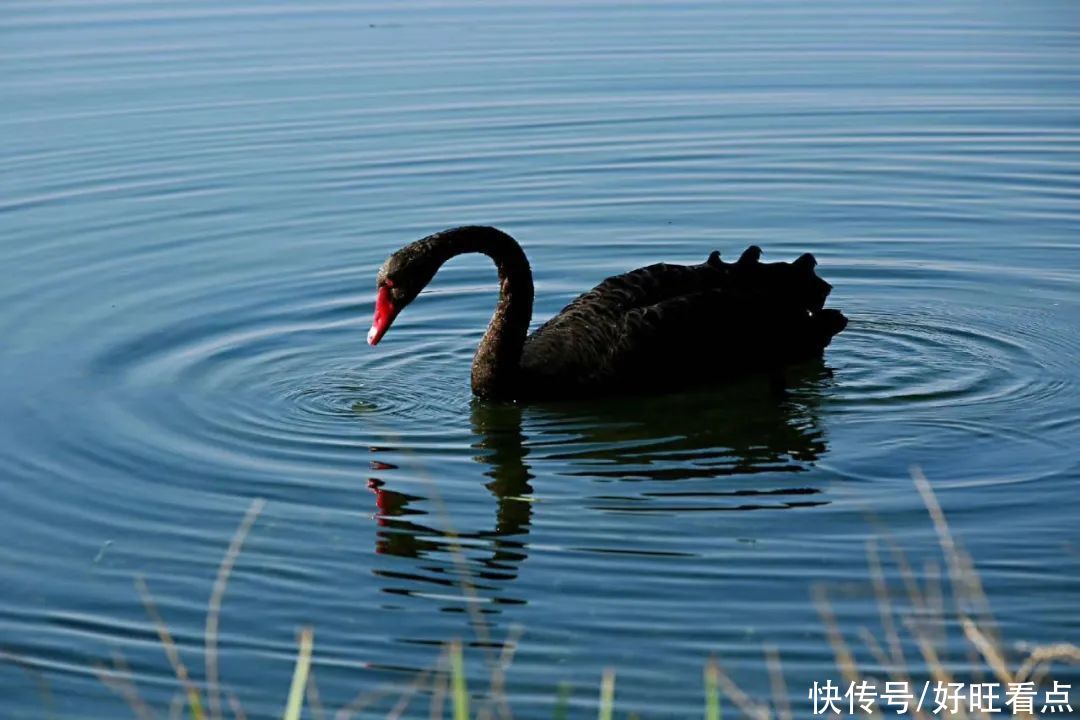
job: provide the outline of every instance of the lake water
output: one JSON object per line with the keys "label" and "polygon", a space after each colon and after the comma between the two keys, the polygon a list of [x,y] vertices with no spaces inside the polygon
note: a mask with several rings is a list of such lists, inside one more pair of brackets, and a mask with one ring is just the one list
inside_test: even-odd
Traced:
{"label": "lake water", "polygon": [[[479,691],[486,644],[522,633],[507,685],[518,717],[550,717],[559,682],[571,682],[581,718],[591,715],[602,669],[616,669],[618,706],[646,717],[700,717],[702,667],[711,655],[755,697],[771,695],[762,646],[778,647],[798,716],[812,680],[839,679],[810,591],[818,581],[831,588],[846,629],[880,628],[866,568],[867,540],[891,537],[919,568],[941,554],[909,469],[920,465],[936,488],[956,536],[973,554],[1005,637],[1024,643],[1080,638],[1080,451],[1080,9],[1073,2],[758,3],[460,3],[48,2],[9,0],[0,19],[0,562],[0,685],[7,717],[117,718],[131,712],[95,675],[94,666],[122,652],[147,703],[166,709],[178,687],[132,581],[144,577],[195,676],[202,677],[204,614],[219,561],[253,498],[267,499],[234,569],[221,614],[221,678],[252,717],[281,716],[300,625],[315,627],[315,674],[327,708],[386,683],[401,688],[438,659],[440,644],[461,637]],[[484,257],[452,261],[376,349],[366,346],[377,266],[403,243],[464,223],[496,224],[522,241],[537,275],[536,325],[605,276],[661,260],[700,263],[713,248],[729,259],[754,242],[774,261],[813,251],[851,323],[819,363],[793,371],[786,401],[754,381],[676,396],[555,406],[487,407],[470,401],[468,364],[495,302],[494,270]],[[397,697],[375,703],[381,718]]]}

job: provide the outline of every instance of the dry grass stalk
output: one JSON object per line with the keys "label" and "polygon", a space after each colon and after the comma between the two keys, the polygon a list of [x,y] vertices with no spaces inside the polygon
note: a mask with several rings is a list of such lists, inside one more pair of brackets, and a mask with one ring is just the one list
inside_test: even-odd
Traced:
{"label": "dry grass stalk", "polygon": [[1034,647],[1016,672],[1016,682],[1022,682],[1032,679],[1038,684],[1045,675],[1045,669],[1051,664],[1056,662],[1061,663],[1080,664],[1080,647],[1068,642]]}
{"label": "dry grass stalk", "polygon": [[881,620],[889,650],[890,662],[884,663],[884,667],[891,666],[893,674],[903,681],[910,679],[906,670],[907,665],[899,635],[893,619],[894,613],[889,591],[886,584],[876,541],[870,540],[867,544],[867,551],[868,564]]}
{"label": "dry grass stalk", "polygon": [[306,689],[306,694],[307,704],[311,711],[314,720],[325,720],[325,714],[316,682],[314,670],[309,671]]}
{"label": "dry grass stalk", "polygon": [[445,650],[441,655],[435,671],[435,676],[429,711],[429,716],[431,720],[441,720],[443,716],[445,704],[449,689],[450,681],[448,673],[446,672],[447,658]]}
{"label": "dry grass stalk", "polygon": [[491,673],[489,687],[489,704],[495,708],[499,717],[505,720],[511,720],[513,714],[505,690],[505,683],[506,673],[513,661],[523,629],[519,626],[514,626],[508,632],[496,664]]}
{"label": "dry grass stalk", "polygon": [[51,718],[56,717],[51,689],[43,673],[39,670],[29,661],[17,654],[4,649],[0,646],[0,660],[14,665],[31,678],[37,688],[39,696],[47,710],[47,716]]}
{"label": "dry grass stalk", "polygon": [[385,718],[388,720],[399,720],[404,714],[415,695],[426,687],[430,682],[433,673],[429,670],[425,670],[418,675],[405,689],[401,694],[397,702]]}
{"label": "dry grass stalk", "polygon": [[147,585],[144,579],[140,577],[135,579],[135,585],[147,613],[150,617],[157,631],[160,641],[172,668],[186,695],[187,702],[194,717],[201,718],[202,714],[200,694],[198,689],[191,679],[189,673],[180,656],[179,652],[166,623],[158,610]]}
{"label": "dry grass stalk", "polygon": [[374,690],[366,690],[359,693],[349,702],[340,708],[334,716],[334,720],[350,720],[355,715],[371,704],[381,699],[390,693],[387,688],[378,688]]}
{"label": "dry grass stalk", "polygon": [[1006,685],[1015,681],[1013,675],[1007,667],[1006,661],[998,647],[982,632],[970,618],[962,617],[961,624],[965,635],[970,643],[979,653],[998,678],[999,682]]}
{"label": "dry grass stalk", "polygon": [[241,705],[237,696],[231,690],[227,690],[227,697],[230,708],[234,716],[234,720],[247,720],[246,714]]}
{"label": "dry grass stalk", "polygon": [[792,720],[792,711],[789,700],[786,682],[784,678],[779,651],[775,646],[768,644],[765,648],[766,662],[770,677],[770,685],[778,720]]}
{"label": "dry grass stalk", "polygon": [[812,589],[812,594],[820,617],[825,625],[828,641],[833,651],[835,661],[846,682],[851,683],[859,682],[857,665],[840,629],[835,615],[829,602],[826,588],[821,584],[815,584]]}
{"label": "dry grass stalk", "polygon": [[125,701],[139,720],[156,720],[156,715],[139,693],[136,685],[131,679],[131,672],[123,658],[117,651],[112,654],[112,668],[100,663],[95,664],[95,674],[102,683]]}
{"label": "dry grass stalk", "polygon": [[182,720],[183,712],[186,705],[186,695],[184,690],[175,692],[170,702],[168,715],[171,720]]}
{"label": "dry grass stalk", "polygon": [[217,651],[221,606],[231,573],[245,541],[253,525],[265,506],[265,499],[257,498],[251,504],[243,520],[234,535],[227,551],[220,565],[210,597],[205,628],[205,671],[209,710],[212,720],[222,720],[221,707],[218,655]]}
{"label": "dry grass stalk", "polygon": [[770,716],[768,708],[754,702],[727,674],[714,660],[710,666],[711,671],[715,673],[715,678],[718,686],[723,692],[746,717],[758,720],[769,720]]}

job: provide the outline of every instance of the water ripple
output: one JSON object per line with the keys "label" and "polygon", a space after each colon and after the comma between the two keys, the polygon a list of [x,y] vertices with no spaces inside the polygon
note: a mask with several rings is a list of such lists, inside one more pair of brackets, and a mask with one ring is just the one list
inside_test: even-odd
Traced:
{"label": "water ripple", "polygon": [[[318,624],[321,690],[330,701],[430,665],[438,642],[469,635],[467,607],[479,608],[498,639],[519,622],[529,629],[514,669],[527,717],[551,715],[543,700],[558,681],[618,665],[621,703],[644,716],[697,713],[681,682],[716,651],[762,696],[759,639],[791,648],[799,683],[832,661],[827,648],[806,636],[819,621],[802,588],[810,580],[861,581],[869,513],[927,553],[936,544],[906,473],[916,463],[939,485],[958,534],[994,560],[983,577],[1007,624],[1024,627],[1033,642],[1059,641],[1075,593],[1050,546],[1074,535],[1080,298],[1080,136],[1076,23],[1054,6],[814,3],[629,6],[611,1],[477,5],[455,2],[286,5],[8,2],[4,28],[0,160],[7,171],[0,207],[0,428],[0,541],[6,565],[0,624],[6,647],[47,673],[79,717],[118,717],[88,668],[121,647],[151,699],[167,707],[173,682],[129,582],[145,575],[194,667],[214,568],[251,497],[270,499],[235,569],[223,619],[222,666],[252,716],[279,715],[298,624]],[[771,261],[813,251],[851,323],[818,363],[790,371],[784,396],[756,379],[672,396],[551,405],[490,407],[469,397],[469,359],[494,305],[495,273],[486,260],[456,258],[375,350],[364,345],[374,272],[389,251],[425,233],[468,221],[502,225],[524,243],[536,274],[538,322],[605,276],[657,261],[699,262],[714,248],[730,257],[755,242]],[[15,693],[13,713],[34,717],[37,704]],[[873,624],[878,608],[851,601],[859,622]],[[632,662],[648,636],[658,663]],[[1036,530],[1046,544],[1015,543]]]}

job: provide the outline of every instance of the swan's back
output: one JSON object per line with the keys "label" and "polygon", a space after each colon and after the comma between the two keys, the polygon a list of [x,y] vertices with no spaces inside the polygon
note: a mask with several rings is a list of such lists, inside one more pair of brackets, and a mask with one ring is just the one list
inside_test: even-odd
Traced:
{"label": "swan's back", "polygon": [[609,392],[630,392],[679,386],[712,377],[717,380],[748,371],[767,371],[818,355],[847,324],[839,311],[822,309],[832,287],[815,274],[816,260],[808,253],[792,263],[760,263],[760,249],[751,246],[736,263],[723,263],[716,252],[703,264],[689,266],[661,263],[609,278],[576,299],[527,338],[522,352],[520,388],[524,397],[557,397]]}

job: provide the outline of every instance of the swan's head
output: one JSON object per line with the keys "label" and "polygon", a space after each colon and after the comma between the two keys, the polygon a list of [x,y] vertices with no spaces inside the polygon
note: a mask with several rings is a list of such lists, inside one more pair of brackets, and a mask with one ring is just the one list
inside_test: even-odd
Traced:
{"label": "swan's head", "polygon": [[369,344],[376,345],[382,338],[401,311],[416,298],[419,293],[430,281],[441,264],[432,253],[427,238],[406,246],[389,257],[377,273],[375,308],[373,321],[367,337]]}

